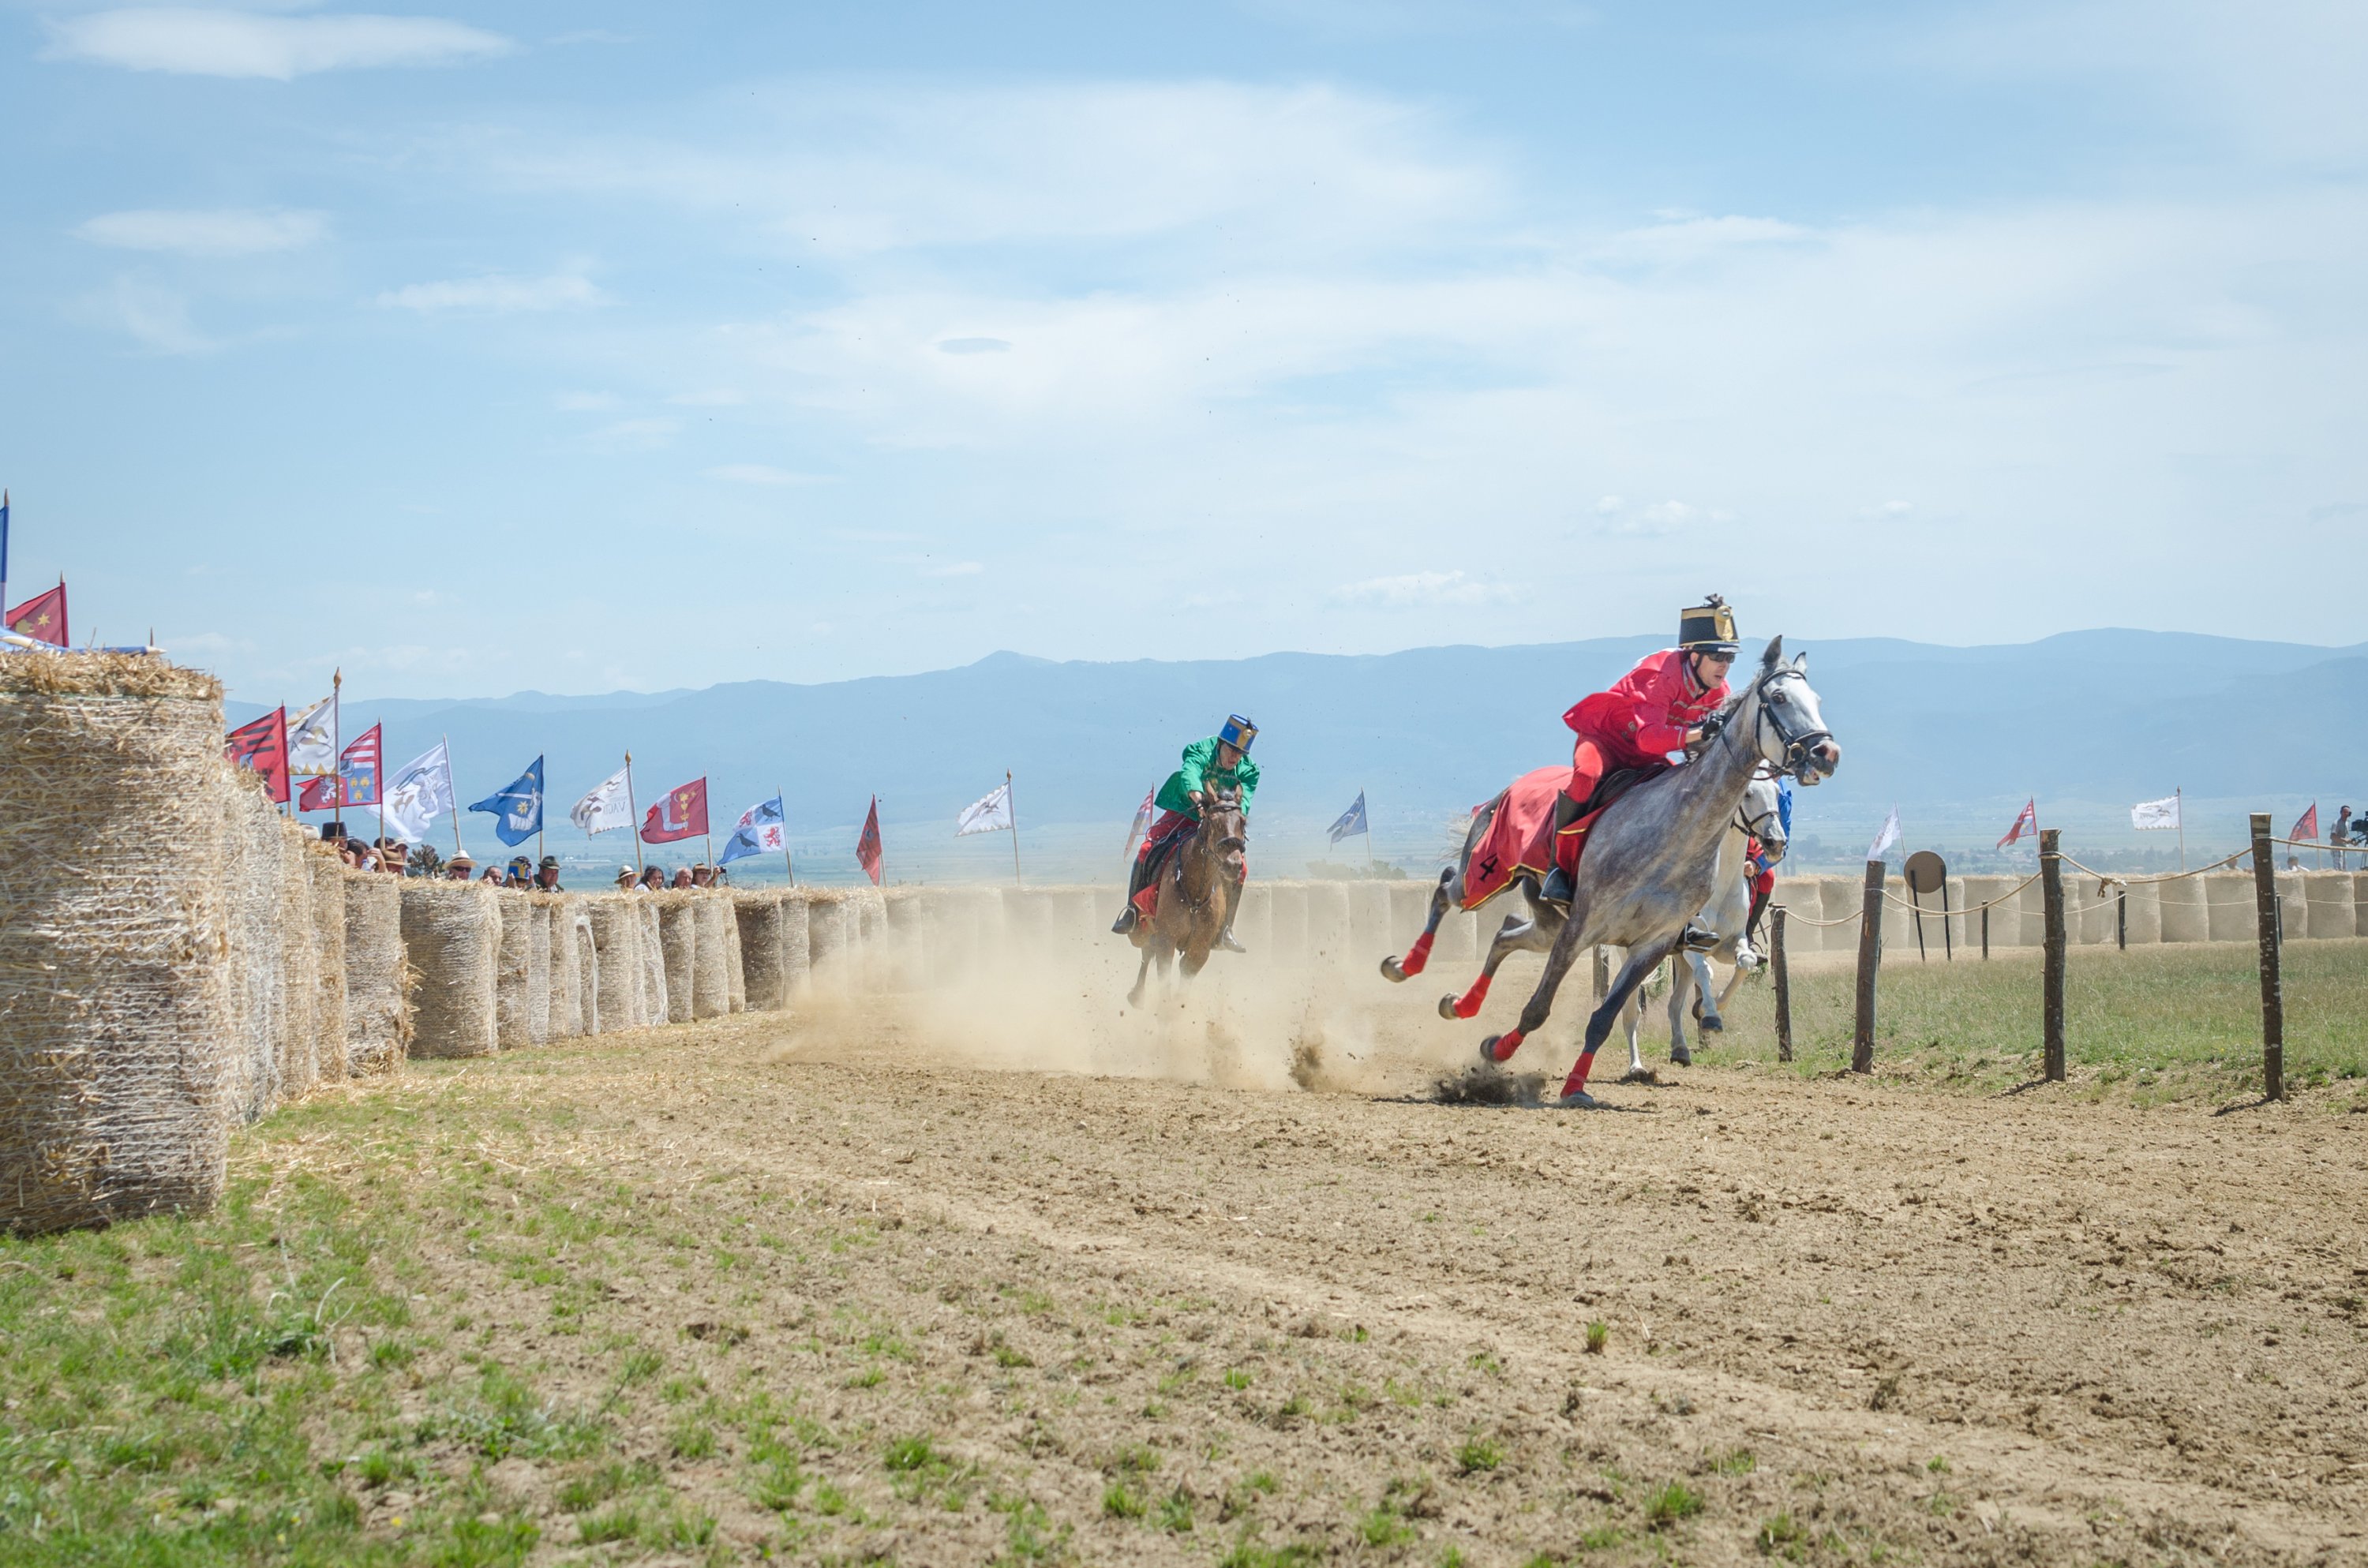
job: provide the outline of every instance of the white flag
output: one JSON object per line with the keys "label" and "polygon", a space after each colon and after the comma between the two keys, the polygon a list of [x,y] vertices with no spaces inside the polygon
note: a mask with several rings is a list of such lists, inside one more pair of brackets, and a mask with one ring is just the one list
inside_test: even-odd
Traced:
{"label": "white flag", "polygon": [[1010,786],[1008,782],[964,809],[958,816],[956,833],[958,836],[1010,829],[1014,827]]}
{"label": "white flag", "polygon": [[1884,858],[1886,853],[1900,843],[1901,834],[1898,811],[1895,805],[1867,852],[1865,858],[1871,861]]}
{"label": "white flag", "polygon": [[571,808],[570,820],[583,832],[591,835],[634,827],[628,769],[620,769],[596,788]]}
{"label": "white flag", "polygon": [[336,697],[334,693],[290,718],[288,733],[288,756],[290,775],[296,778],[332,777],[337,773],[337,753],[335,710]]}
{"label": "white flag", "polygon": [[2175,796],[2137,803],[2131,808],[2132,827],[2138,830],[2176,830],[2181,827],[2180,796]]}
{"label": "white flag", "polygon": [[442,742],[390,776],[385,795],[385,813],[390,833],[409,844],[426,840],[435,817],[454,810],[454,796],[447,746]]}

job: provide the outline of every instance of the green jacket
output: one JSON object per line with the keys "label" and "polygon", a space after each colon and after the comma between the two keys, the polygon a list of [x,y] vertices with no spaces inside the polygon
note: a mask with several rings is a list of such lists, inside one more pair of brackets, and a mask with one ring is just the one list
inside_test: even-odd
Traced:
{"label": "green jacket", "polygon": [[1198,821],[1199,813],[1190,798],[1190,791],[1214,786],[1239,787],[1241,809],[1247,813],[1259,777],[1258,766],[1245,754],[1232,771],[1220,770],[1214,766],[1220,741],[1212,736],[1190,744],[1181,753],[1181,767],[1167,779],[1156,797],[1156,804],[1164,810],[1180,813]]}

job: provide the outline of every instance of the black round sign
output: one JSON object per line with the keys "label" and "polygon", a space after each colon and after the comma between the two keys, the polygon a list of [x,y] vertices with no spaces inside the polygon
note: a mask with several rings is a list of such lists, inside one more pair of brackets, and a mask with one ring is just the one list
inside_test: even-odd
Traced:
{"label": "black round sign", "polygon": [[1942,858],[1933,850],[1922,850],[1910,855],[1905,862],[1905,878],[1911,890],[1919,895],[1941,891],[1946,876],[1946,869]]}

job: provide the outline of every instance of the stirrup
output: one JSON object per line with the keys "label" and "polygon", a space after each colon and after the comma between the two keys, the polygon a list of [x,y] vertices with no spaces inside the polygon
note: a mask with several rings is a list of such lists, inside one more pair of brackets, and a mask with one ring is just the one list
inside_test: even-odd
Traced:
{"label": "stirrup", "polygon": [[1680,935],[1679,946],[1682,950],[1706,952],[1715,949],[1721,940],[1718,934],[1697,921],[1690,921]]}
{"label": "stirrup", "polygon": [[1125,908],[1110,928],[1112,934],[1128,935],[1133,933],[1139,920],[1139,913],[1131,902]]}
{"label": "stirrup", "polygon": [[1571,877],[1557,865],[1549,874],[1540,888],[1539,896],[1542,901],[1567,908],[1572,900],[1574,890]]}

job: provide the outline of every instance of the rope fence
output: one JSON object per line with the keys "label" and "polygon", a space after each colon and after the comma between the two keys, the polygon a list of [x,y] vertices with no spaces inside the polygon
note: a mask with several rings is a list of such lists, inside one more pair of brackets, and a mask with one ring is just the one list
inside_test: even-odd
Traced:
{"label": "rope fence", "polygon": [[[2125,951],[2130,943],[2130,890],[2180,882],[2237,869],[2249,861],[2252,926],[2260,977],[2264,1101],[2284,1099],[2283,959],[2287,901],[2303,897],[2301,936],[2368,935],[2360,922],[2360,897],[2340,870],[2328,872],[2341,896],[2322,903],[2315,882],[2291,883],[2283,892],[2274,861],[2271,846],[2324,848],[2323,845],[2272,836],[2267,813],[2252,814],[2250,846],[2196,869],[2150,875],[2121,875],[2090,868],[2061,849],[2058,829],[2042,830],[2040,869],[2005,891],[1971,905],[1950,907],[1944,884],[1940,910],[1890,892],[1885,862],[1867,861],[1860,910],[1828,918],[1812,916],[1780,899],[1770,906],[1770,955],[1780,1062],[1793,1060],[1787,926],[1823,930],[1855,926],[1859,932],[1851,1071],[1872,1073],[1884,908],[1886,904],[1917,916],[1919,950],[1923,915],[1963,922],[1980,916],[1982,958],[1989,958],[1989,911],[2021,899],[2035,881],[2042,887],[2040,945],[2043,950],[2042,1040],[2045,1079],[2065,1081],[2066,950],[2072,943],[2065,868],[2097,880],[2097,900],[2079,910],[2084,933],[2098,929],[2086,922],[2112,894],[2114,944]],[[2209,940],[2240,907],[2224,887],[2206,902],[2203,892],[2177,906],[2165,897],[2157,915],[2148,901],[2145,941]],[[2169,914],[2175,906],[2188,911],[2185,929],[2205,935],[2171,937]],[[2027,923],[2019,933],[2009,925],[2009,942],[2030,943]],[[2204,926],[2193,924],[2202,912],[2210,915]],[[2083,944],[2104,938],[2084,934]]]}

